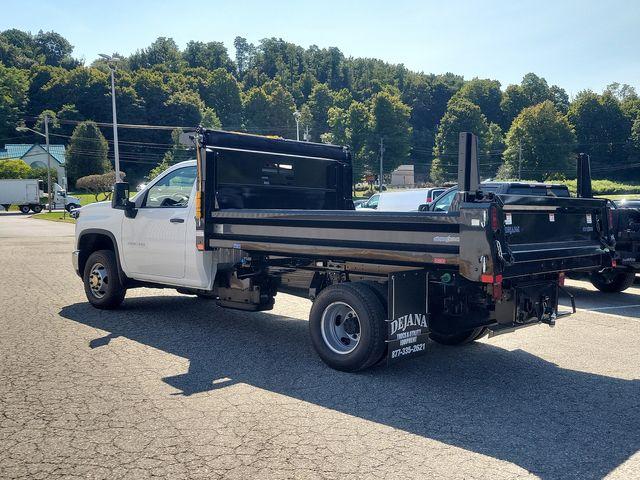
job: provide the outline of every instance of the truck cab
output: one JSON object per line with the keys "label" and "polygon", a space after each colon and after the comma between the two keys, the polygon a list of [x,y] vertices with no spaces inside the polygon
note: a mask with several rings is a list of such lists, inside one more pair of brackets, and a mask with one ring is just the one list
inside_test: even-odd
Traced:
{"label": "truck cab", "polygon": [[122,276],[130,283],[142,284],[147,283],[211,290],[215,272],[206,253],[195,249],[196,234],[194,197],[197,172],[195,159],[174,165],[157,177],[131,199],[135,215],[127,214],[127,210],[112,208],[111,202],[99,202],[82,207],[77,218],[76,239],[79,248],[74,254],[74,264],[79,275],[83,272],[89,252],[97,245],[110,247],[117,254],[115,258]]}
{"label": "truck cab", "polygon": [[53,209],[63,208],[70,212],[72,210],[80,207],[81,205],[80,199],[77,197],[69,195],[64,188],[57,183],[53,183],[52,187],[53,199]]}

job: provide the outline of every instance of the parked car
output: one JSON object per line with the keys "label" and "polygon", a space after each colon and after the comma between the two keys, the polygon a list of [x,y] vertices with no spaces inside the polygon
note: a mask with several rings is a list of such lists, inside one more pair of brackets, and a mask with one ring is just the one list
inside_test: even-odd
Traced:
{"label": "parked car", "polygon": [[364,203],[355,208],[362,210],[393,211],[417,211],[420,205],[431,202],[434,199],[441,193],[445,191],[445,188],[427,188],[423,189],[418,189],[382,192],[382,193],[375,194]]}

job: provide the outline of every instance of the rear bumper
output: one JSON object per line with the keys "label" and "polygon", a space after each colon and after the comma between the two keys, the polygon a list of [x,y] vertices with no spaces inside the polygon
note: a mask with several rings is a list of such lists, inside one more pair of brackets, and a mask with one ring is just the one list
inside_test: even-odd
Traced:
{"label": "rear bumper", "polygon": [[79,256],[80,250],[76,250],[72,252],[72,264],[75,271],[78,276],[81,276],[79,269]]}

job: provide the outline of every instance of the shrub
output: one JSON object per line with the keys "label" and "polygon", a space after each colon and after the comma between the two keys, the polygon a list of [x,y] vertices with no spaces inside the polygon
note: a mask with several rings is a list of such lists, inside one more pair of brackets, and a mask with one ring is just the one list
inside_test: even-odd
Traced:
{"label": "shrub", "polygon": [[[99,175],[90,175],[79,178],[76,182],[76,188],[85,191],[94,195],[96,202],[99,201],[99,195],[103,194],[106,200],[111,198],[113,184],[115,183],[115,172],[112,171],[107,173]],[[124,177],[124,173],[121,171],[121,177]]]}
{"label": "shrub", "polygon": [[9,159],[5,160],[0,160],[0,179],[25,179],[32,178],[32,169],[23,160],[19,159]]}

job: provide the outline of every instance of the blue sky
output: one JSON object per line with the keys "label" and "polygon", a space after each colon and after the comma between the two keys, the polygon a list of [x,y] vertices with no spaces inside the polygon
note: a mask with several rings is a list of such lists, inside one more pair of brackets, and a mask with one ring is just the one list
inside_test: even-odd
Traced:
{"label": "blue sky", "polygon": [[504,86],[517,82],[530,70],[565,88],[572,95],[587,87],[599,91],[612,82],[628,83],[640,90],[640,2],[634,0],[532,1],[362,1],[222,1],[180,2],[139,0],[99,2],[83,1],[3,0],[0,29],[15,28],[36,32],[41,29],[58,31],[75,45],[75,56],[85,58],[88,64],[100,53],[118,52],[125,55],[146,46],[159,36],[173,37],[182,49],[188,40],[223,41],[233,54],[232,41],[237,34],[255,43],[265,37],[279,37],[306,47],[315,44],[321,47],[336,46],[348,56],[376,57],[420,71],[439,73],[450,71],[464,76],[498,79]]}

